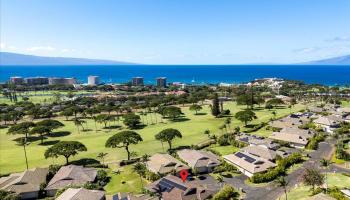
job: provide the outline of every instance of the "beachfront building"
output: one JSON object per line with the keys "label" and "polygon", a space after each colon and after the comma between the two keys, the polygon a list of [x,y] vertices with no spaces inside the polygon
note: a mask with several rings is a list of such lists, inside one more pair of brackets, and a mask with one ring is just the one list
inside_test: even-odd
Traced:
{"label": "beachfront building", "polygon": [[49,78],[48,83],[49,81],[49,85],[72,85],[77,83],[75,82],[77,82],[75,78],[65,78],[51,77],[53,78]]}
{"label": "beachfront building", "polygon": [[132,85],[135,86],[143,86],[144,84],[144,78],[142,77],[133,77],[131,83],[132,81]]}
{"label": "beachfront building", "polygon": [[167,81],[166,77],[159,77],[156,79],[157,85],[157,87],[160,87],[165,88],[166,86],[166,81]]}
{"label": "beachfront building", "polygon": [[95,86],[95,85],[99,85],[100,83],[100,81],[99,76],[88,76],[88,85]]}
{"label": "beachfront building", "polygon": [[14,77],[10,77],[10,82],[14,84],[23,84],[24,83],[24,79],[21,77],[16,77],[18,76]]}
{"label": "beachfront building", "polygon": [[48,78],[46,77],[29,77],[24,79],[24,83],[26,83],[28,85],[47,85],[48,83]]}

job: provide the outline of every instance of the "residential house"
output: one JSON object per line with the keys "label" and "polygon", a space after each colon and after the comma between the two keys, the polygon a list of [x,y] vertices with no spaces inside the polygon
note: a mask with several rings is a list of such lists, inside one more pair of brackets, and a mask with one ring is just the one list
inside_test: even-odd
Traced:
{"label": "residential house", "polygon": [[280,157],[285,158],[289,156],[294,153],[299,153],[300,151],[300,150],[293,148],[286,147],[282,147],[277,150],[276,151],[277,155],[282,156]]}
{"label": "residential house", "polygon": [[333,133],[333,132],[335,129],[340,127],[340,123],[344,120],[340,117],[338,117],[334,115],[330,115],[326,116],[320,116],[312,122],[314,122],[314,123],[322,128],[323,128],[324,131],[328,133]]}
{"label": "residential house", "polygon": [[289,116],[287,117],[286,117],[270,122],[269,125],[270,126],[272,127],[281,129],[289,127],[297,127],[303,124],[304,122],[304,121],[298,118],[294,118]]}
{"label": "residential house", "polygon": [[309,107],[308,110],[313,113],[321,113],[326,111],[326,109],[319,107]]}
{"label": "residential house", "polygon": [[165,174],[169,173],[173,171],[178,172],[184,169],[189,169],[189,167],[179,161],[170,155],[169,154],[165,154],[157,153],[150,157],[146,164],[147,169],[152,172],[158,174]]}
{"label": "residential house", "polygon": [[287,142],[292,146],[296,148],[304,148],[307,144],[308,142],[308,138],[301,136],[297,134],[292,133],[278,132],[273,132],[270,136],[269,138],[275,140],[286,142]]}
{"label": "residential house", "polygon": [[58,190],[63,188],[67,186],[79,186],[89,182],[94,182],[96,178],[97,172],[97,170],[93,168],[86,168],[81,166],[71,165],[67,165],[69,166],[64,166],[59,169],[59,170],[47,185],[46,189],[48,197],[49,196],[54,196],[57,191]]}
{"label": "residential house", "polygon": [[255,173],[264,172],[271,168],[275,167],[277,165],[276,164],[268,160],[261,157],[256,156],[246,152],[237,152],[234,154],[232,154],[224,156],[224,160],[231,164],[235,166],[244,174],[249,177],[252,177]]}
{"label": "residential house", "polygon": [[171,175],[166,175],[168,176],[164,177],[157,181],[150,184],[147,188],[149,191],[157,193],[161,193],[161,195],[163,200],[201,200],[210,199],[217,191],[216,189],[212,188],[209,187],[211,186],[204,186],[196,184],[194,184],[188,181],[184,182],[179,178],[175,176]]}
{"label": "residential house", "polygon": [[39,195],[40,187],[41,184],[46,183],[46,177],[48,173],[48,168],[35,168],[33,169],[27,170],[21,173],[16,173],[9,175],[11,176],[1,177],[0,180],[0,189],[3,190],[16,193],[22,198],[20,199],[38,199]]}
{"label": "residential house", "polygon": [[83,188],[69,188],[66,190],[60,195],[55,199],[58,200],[105,200],[105,193],[104,191],[96,190],[90,190]]}
{"label": "residential house", "polygon": [[280,147],[280,144],[270,139],[266,138],[264,139],[254,139],[250,140],[250,146],[257,146],[262,147],[266,149],[276,150],[277,149]]}
{"label": "residential house", "polygon": [[255,156],[266,159],[267,160],[271,161],[275,160],[276,156],[277,155],[275,151],[259,146],[248,146],[241,149],[242,152],[248,153]]}
{"label": "residential house", "polygon": [[336,200],[336,199],[328,195],[321,192],[322,193],[319,193],[313,196],[306,198],[306,200]]}
{"label": "residential house", "polygon": [[288,128],[284,128],[280,131],[281,133],[294,134],[304,137],[308,139],[314,136],[315,134],[316,133],[312,130],[298,129],[300,128],[294,127],[286,127]]}
{"label": "residential house", "polygon": [[181,159],[185,162],[193,169],[197,172],[199,173],[203,173],[212,172],[215,167],[221,164],[219,160],[219,156],[207,151],[202,151],[189,149],[185,149],[177,152],[178,155],[180,159]]}
{"label": "residential house", "polygon": [[281,146],[276,142],[274,141],[267,138],[266,138],[259,136],[246,133],[241,133],[235,138],[239,141],[242,142],[251,146],[259,146],[270,149],[275,150],[279,148]]}

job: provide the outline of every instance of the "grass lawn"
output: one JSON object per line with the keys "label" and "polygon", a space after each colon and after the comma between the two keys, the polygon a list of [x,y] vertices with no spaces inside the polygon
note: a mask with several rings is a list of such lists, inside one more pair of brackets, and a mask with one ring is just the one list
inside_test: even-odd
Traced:
{"label": "grass lawn", "polygon": [[[111,179],[108,185],[106,185],[104,189],[105,189],[108,195],[116,194],[118,192],[128,192],[141,193],[141,187],[142,189],[141,181],[139,175],[133,172],[132,170],[132,166],[127,166],[118,169],[122,173],[118,174],[115,173],[111,170],[108,171],[108,175],[112,178]],[[148,180],[142,179],[142,185],[146,185],[150,182],[146,181]]]}
{"label": "grass lawn", "polygon": [[[105,148],[105,143],[108,138],[120,130],[118,129],[103,129],[103,124],[97,124],[98,131],[95,133],[95,126],[93,121],[88,119],[85,127],[90,130],[79,134],[76,127],[72,121],[66,121],[59,116],[58,120],[62,121],[66,126],[56,131],[61,132],[60,137],[54,133],[46,139],[46,145],[39,145],[39,139],[33,141],[27,147],[27,151],[29,168],[40,167],[44,167],[54,163],[64,164],[64,158],[50,159],[44,159],[44,151],[51,145],[59,141],[80,141],[87,147],[88,151],[80,153],[74,157],[69,160],[77,160],[83,158],[96,158],[97,154],[101,152],[109,153],[105,159],[106,163],[115,164],[116,162],[126,158],[126,154],[124,149],[115,149]],[[160,142],[154,139],[154,135],[166,128],[176,128],[182,132],[183,138],[175,140],[173,146],[188,145],[196,144],[207,139],[207,135],[203,133],[208,128],[212,134],[222,134],[219,128],[224,122],[225,118],[215,118],[211,115],[209,106],[205,106],[201,112],[207,114],[199,115],[195,115],[187,107],[183,107],[182,110],[188,120],[184,120],[180,122],[172,122],[164,120],[160,123],[153,125],[149,125],[142,129],[136,131],[143,137],[143,142],[136,145],[131,145],[130,150],[135,152],[139,155],[148,154],[152,155],[157,152],[163,152],[163,148]],[[18,146],[14,140],[21,135],[6,135],[7,129],[0,129],[0,173],[4,174],[26,170],[23,150],[23,146]],[[264,110],[256,110],[258,118],[251,123],[267,122],[273,116],[272,111]],[[234,102],[224,104],[225,109],[230,109],[232,114],[245,108],[245,106],[237,106]],[[232,147],[214,147],[223,154],[231,153],[237,150]],[[290,113],[290,109],[286,108],[277,110],[277,117],[281,117]],[[232,119],[231,127],[240,126],[244,131],[243,123],[233,118]],[[297,105],[292,108],[292,112],[298,111],[304,108],[304,105]],[[138,181],[132,175],[122,174],[130,181]],[[134,184],[133,187],[123,187],[127,190],[134,191],[140,190]],[[112,176],[112,180],[111,185],[117,185],[118,179],[117,177]],[[267,135],[270,134],[263,130],[252,134]],[[155,120],[154,114],[147,116],[147,120]],[[108,188],[107,193],[113,187],[109,185],[105,188]],[[160,122],[160,116],[157,116],[157,121]],[[169,147],[164,143],[165,150]],[[123,125],[120,129],[126,129]]]}
{"label": "grass lawn", "polygon": [[[327,178],[328,186],[331,187],[336,186],[341,188],[350,186],[350,177],[337,173],[329,173]],[[302,185],[295,188],[293,189],[288,192],[288,199],[291,200],[306,200],[312,192],[310,191],[311,187]],[[283,196],[282,194],[281,199],[284,199],[284,195]]]}
{"label": "grass lawn", "polygon": [[234,153],[240,150],[239,149],[239,148],[229,145],[227,146],[223,146],[215,145],[209,148],[212,149],[218,152],[222,155],[226,155]]}

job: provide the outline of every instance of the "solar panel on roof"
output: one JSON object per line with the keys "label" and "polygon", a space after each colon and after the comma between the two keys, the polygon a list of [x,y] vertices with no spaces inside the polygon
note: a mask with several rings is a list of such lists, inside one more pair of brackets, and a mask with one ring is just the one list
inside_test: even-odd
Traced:
{"label": "solar panel on roof", "polygon": [[237,151],[236,156],[240,158],[245,157],[245,155],[240,152],[238,152]]}
{"label": "solar panel on roof", "polygon": [[244,158],[244,160],[250,163],[252,163],[256,161],[256,159],[252,158],[247,155],[240,152],[237,152],[235,155],[240,158]]}
{"label": "solar panel on roof", "polygon": [[165,178],[163,179],[159,182],[159,185],[167,191],[171,191],[175,186],[177,188],[185,191],[188,188],[184,186],[177,183],[171,181]]}
{"label": "solar panel on roof", "polygon": [[248,156],[245,156],[245,160],[250,163],[252,163],[256,161],[255,159]]}

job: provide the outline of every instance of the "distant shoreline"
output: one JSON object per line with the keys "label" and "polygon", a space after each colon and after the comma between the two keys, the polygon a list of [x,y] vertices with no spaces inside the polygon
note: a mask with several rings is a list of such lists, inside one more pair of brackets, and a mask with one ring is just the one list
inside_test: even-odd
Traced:
{"label": "distant shoreline", "polygon": [[145,84],[154,83],[156,77],[167,77],[167,82],[174,82],[193,83],[192,80],[197,84],[203,84],[233,83],[235,84],[247,82],[255,79],[273,77],[291,80],[300,80],[310,84],[315,83],[327,85],[350,85],[350,66],[344,66],[306,65],[302,66],[298,65],[279,65],[278,67],[274,65],[206,65],[197,66],[189,65],[167,65],[165,68],[164,65],[133,65],[131,68],[129,65],[107,66],[98,65],[94,66],[87,66],[82,66],[1,66],[0,71],[0,82],[6,82],[11,76],[34,77],[38,76],[53,77],[73,77],[82,82],[87,82],[88,75],[95,75],[100,77],[102,82],[109,83],[124,83],[129,81],[132,77],[139,76],[144,77]]}

